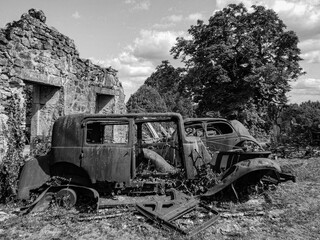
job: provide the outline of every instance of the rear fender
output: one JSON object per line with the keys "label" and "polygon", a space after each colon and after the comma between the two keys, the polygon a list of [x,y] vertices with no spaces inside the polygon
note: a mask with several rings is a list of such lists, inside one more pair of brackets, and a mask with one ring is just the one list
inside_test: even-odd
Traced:
{"label": "rear fender", "polygon": [[35,189],[41,186],[47,181],[50,179],[50,169],[49,162],[50,156],[47,155],[36,158],[33,157],[26,161],[26,162],[23,167],[19,177],[18,188],[18,193],[17,195],[18,199],[29,199],[30,195],[30,190]]}
{"label": "rear fender", "polygon": [[[206,193],[202,194],[203,197],[209,197],[221,191],[242,177],[250,173],[259,171],[268,172],[274,172],[278,177],[280,172],[281,174],[281,169],[279,165],[274,161],[270,159],[264,158],[253,158],[255,159],[250,159],[239,162],[228,169],[222,174],[218,180],[218,183],[213,187],[209,189]],[[256,175],[259,176],[259,174]]]}

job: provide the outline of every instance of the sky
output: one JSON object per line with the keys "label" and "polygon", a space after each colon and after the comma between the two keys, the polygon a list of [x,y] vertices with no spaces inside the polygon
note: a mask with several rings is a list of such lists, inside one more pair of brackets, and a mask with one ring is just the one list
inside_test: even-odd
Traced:
{"label": "sky", "polygon": [[156,69],[162,60],[167,60],[175,67],[182,66],[181,61],[173,59],[170,50],[175,44],[177,37],[188,37],[188,30],[191,25],[196,25],[198,18],[208,24],[209,17],[231,3],[244,3],[248,9],[253,5],[262,5],[269,9],[273,9],[287,26],[287,30],[292,30],[296,33],[300,41],[298,46],[301,50],[301,56],[304,60],[299,63],[306,73],[291,85],[293,89],[288,93],[289,103],[300,103],[306,101],[320,101],[320,0],[314,0],[189,0],[0,0],[0,28],[4,28],[7,23],[20,19],[22,14],[33,8],[42,10],[47,18],[46,24],[57,29],[61,33],[73,39],[78,50],[81,58],[90,59],[95,63],[106,67],[110,66],[118,71],[118,78],[122,83],[127,100],[144,82]]}

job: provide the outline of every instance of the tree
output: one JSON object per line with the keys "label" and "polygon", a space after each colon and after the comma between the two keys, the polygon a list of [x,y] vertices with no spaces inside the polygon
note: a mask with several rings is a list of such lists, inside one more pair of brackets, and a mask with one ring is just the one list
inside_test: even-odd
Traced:
{"label": "tree", "polygon": [[167,108],[164,101],[161,97],[157,90],[152,87],[146,85],[142,85],[129,99],[126,105],[127,109],[129,113],[136,112],[167,112]]}
{"label": "tree", "polygon": [[313,137],[317,134],[319,135],[320,131],[320,101],[314,102],[309,101],[298,104],[291,104],[287,105],[280,111],[277,123],[280,128],[281,132],[280,131],[282,143],[299,144],[300,146],[313,145],[315,144]]}
{"label": "tree", "polygon": [[167,61],[162,61],[162,63],[157,67],[155,72],[151,76],[147,78],[144,84],[152,87],[157,90],[163,99],[166,104],[168,111],[173,112],[177,112],[184,116],[192,117],[194,114],[194,108],[191,100],[183,95],[183,92],[179,89],[180,83],[183,77],[184,69],[180,68],[175,68]]}
{"label": "tree", "polygon": [[175,58],[181,58],[186,65],[188,73],[181,83],[193,101],[198,104],[198,113],[202,115],[209,111],[220,111],[224,117],[232,112],[239,115],[250,106],[254,106],[258,113],[265,112],[269,105],[283,104],[287,102],[286,94],[290,89],[289,82],[298,78],[303,72],[299,65],[300,57],[300,50],[297,46],[298,38],[294,32],[285,30],[286,26],[273,10],[266,9],[261,6],[252,6],[253,11],[249,13],[243,4],[232,4],[222,10],[215,13],[206,25],[203,21],[198,21],[197,26],[192,26],[188,31],[192,38],[190,39],[178,38],[176,45],[170,50]]}

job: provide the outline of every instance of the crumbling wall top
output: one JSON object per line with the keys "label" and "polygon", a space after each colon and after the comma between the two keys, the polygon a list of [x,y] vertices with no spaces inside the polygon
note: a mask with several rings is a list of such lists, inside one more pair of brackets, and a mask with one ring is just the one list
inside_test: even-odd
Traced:
{"label": "crumbling wall top", "polygon": [[[39,20],[44,23],[46,22],[46,17],[43,11],[41,10],[35,9],[33,8],[29,10],[28,13],[30,16],[34,18]],[[22,18],[26,16],[26,14],[24,14],[23,13]]]}

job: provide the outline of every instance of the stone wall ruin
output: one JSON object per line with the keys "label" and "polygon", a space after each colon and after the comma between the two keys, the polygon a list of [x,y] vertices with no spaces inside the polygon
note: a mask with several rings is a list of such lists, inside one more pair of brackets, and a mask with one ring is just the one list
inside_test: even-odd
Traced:
{"label": "stone wall ruin", "polygon": [[19,126],[30,134],[30,141],[38,136],[50,136],[53,122],[60,116],[76,113],[116,113],[120,114],[126,111],[124,101],[125,97],[122,86],[116,75],[116,70],[109,68],[104,68],[94,64],[89,60],[81,59],[73,41],[68,37],[60,33],[55,29],[45,24],[46,18],[41,10],[30,9],[27,13],[23,14],[20,20],[9,23],[6,27],[0,30],[0,163],[6,154],[10,132],[8,121],[17,119],[12,112],[12,100],[18,102],[18,112],[24,117]]}

